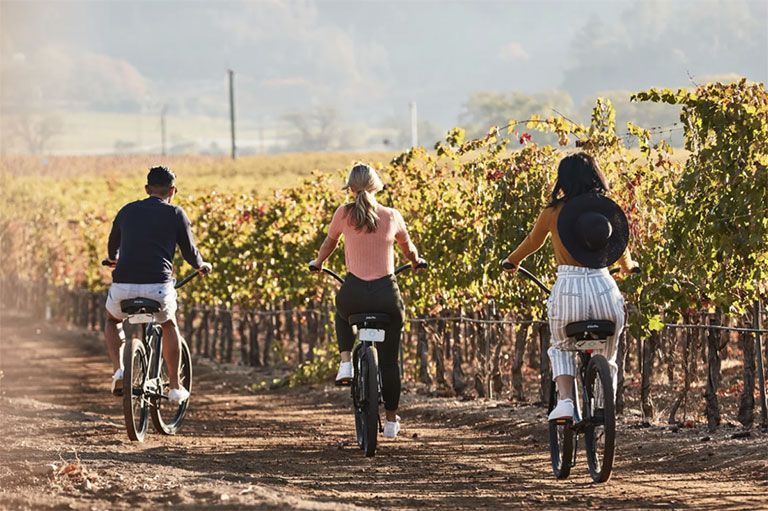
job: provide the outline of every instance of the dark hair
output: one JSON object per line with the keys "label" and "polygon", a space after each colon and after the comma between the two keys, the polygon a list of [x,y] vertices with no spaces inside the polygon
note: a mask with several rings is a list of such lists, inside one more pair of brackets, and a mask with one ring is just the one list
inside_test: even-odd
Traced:
{"label": "dark hair", "polygon": [[551,194],[551,199],[547,207],[553,207],[579,195],[590,193],[604,194],[610,189],[605,178],[596,161],[592,156],[584,152],[568,155],[559,162],[557,180]]}
{"label": "dark hair", "polygon": [[147,184],[151,186],[160,186],[171,187],[175,182],[176,176],[170,169],[164,166],[156,166],[151,168],[150,169],[147,178]]}
{"label": "dark hair", "polygon": [[170,188],[175,185],[176,176],[169,168],[162,166],[155,166],[150,169],[147,178],[147,190],[150,195],[166,195],[170,192]]}

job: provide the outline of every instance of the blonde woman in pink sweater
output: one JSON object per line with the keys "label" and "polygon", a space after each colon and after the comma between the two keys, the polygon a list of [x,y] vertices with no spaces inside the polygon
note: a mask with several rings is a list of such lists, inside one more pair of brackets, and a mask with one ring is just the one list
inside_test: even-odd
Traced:
{"label": "blonde woman in pink sweater", "polygon": [[355,337],[347,318],[352,314],[370,312],[387,313],[390,319],[384,342],[378,345],[379,366],[382,380],[382,392],[386,414],[384,437],[395,438],[400,430],[400,418],[397,414],[401,387],[398,359],[404,315],[404,306],[394,275],[394,243],[398,245],[415,270],[422,261],[414,245],[411,241],[402,215],[396,209],[383,206],[376,201],[375,194],[383,189],[382,182],[373,168],[364,164],[357,164],[351,170],[345,188],[354,193],[354,202],[341,206],[336,210],[329,227],[327,236],[321,246],[315,260],[309,264],[321,270],[323,262],[332,254],[343,235],[345,260],[348,273],[336,297],[335,325],[341,361],[336,380],[337,385],[350,384],[353,374],[351,352]]}

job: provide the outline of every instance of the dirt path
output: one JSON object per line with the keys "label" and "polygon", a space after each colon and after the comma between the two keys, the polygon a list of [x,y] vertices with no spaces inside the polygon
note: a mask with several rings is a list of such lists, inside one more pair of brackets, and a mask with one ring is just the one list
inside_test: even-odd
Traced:
{"label": "dirt path", "polygon": [[[347,392],[329,386],[249,394],[241,389],[247,375],[244,369],[198,364],[191,410],[182,433],[174,438],[150,434],[144,444],[129,443],[123,430],[120,402],[108,395],[109,368],[99,339],[88,333],[34,322],[5,312],[0,319],[0,432],[0,509],[82,509],[149,508],[208,509],[215,506],[228,509],[501,509],[505,508],[694,509],[768,509],[768,435],[757,433],[746,439],[731,439],[728,427],[714,436],[697,429],[641,428],[622,423],[614,478],[605,485],[591,485],[582,457],[570,480],[557,482],[550,474],[542,410],[534,407],[514,407],[502,402],[461,402],[447,398],[427,398],[411,393],[404,395],[404,435],[396,441],[383,441],[378,456],[366,460],[354,445]],[[69,464],[70,474],[51,475]]]}

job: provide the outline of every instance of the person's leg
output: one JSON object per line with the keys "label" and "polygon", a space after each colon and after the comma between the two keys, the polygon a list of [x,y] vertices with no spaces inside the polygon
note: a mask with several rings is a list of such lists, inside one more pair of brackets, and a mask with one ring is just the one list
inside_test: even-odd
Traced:
{"label": "person's leg", "polygon": [[559,399],[574,399],[574,381],[576,369],[575,362],[575,355],[571,352],[561,351],[553,346],[548,349],[548,353],[552,367],[553,379],[557,387],[558,395]]}
{"label": "person's leg", "polygon": [[351,326],[347,321],[342,313],[337,309],[335,313],[335,328],[338,346],[342,362],[351,362],[351,352],[354,342],[354,333]]}
{"label": "person's leg", "polygon": [[558,278],[552,290],[551,296],[548,302],[548,314],[551,337],[551,345],[547,352],[550,359],[553,379],[557,388],[559,399],[574,399],[574,379],[576,371],[575,353],[559,350],[557,346],[568,339],[565,330],[566,325],[579,316],[582,306],[579,302],[578,284],[575,278]]}
{"label": "person's leg", "polygon": [[601,276],[593,279],[593,288],[600,292],[593,298],[593,305],[596,319],[612,320],[615,324],[615,333],[607,339],[606,348],[601,352],[608,361],[611,371],[614,395],[616,395],[618,367],[616,361],[617,357],[619,340],[625,325],[625,310],[624,299],[613,278],[609,276]]}
{"label": "person's leg", "polygon": [[354,345],[355,337],[352,327],[347,321],[351,308],[356,303],[353,289],[355,284],[354,277],[348,275],[346,281],[339,290],[336,296],[336,308],[334,321],[337,341],[341,360],[335,380],[337,385],[346,385],[351,384],[352,378],[354,373],[351,361],[351,351]]}
{"label": "person's leg", "polygon": [[385,407],[386,419],[391,422],[396,421],[401,389],[401,380],[400,369],[398,363],[398,359],[402,333],[402,316],[398,315],[397,319],[391,322],[386,331],[385,341],[377,346],[379,358],[379,366],[382,382],[382,395]]}
{"label": "person's leg", "polygon": [[181,335],[176,324],[175,320],[171,319],[161,323],[163,335],[162,345],[163,357],[165,361],[168,372],[170,389],[179,389],[179,367],[180,363]]}
{"label": "person's leg", "polygon": [[123,295],[125,290],[122,285],[116,284],[112,284],[109,289],[105,305],[106,313],[106,318],[104,328],[104,337],[106,349],[116,375],[122,367],[122,362],[120,359],[120,349],[125,341],[125,334],[122,326],[122,322],[126,317],[122,312],[119,304],[121,300],[125,298]]}
{"label": "person's leg", "polygon": [[386,313],[389,317],[389,323],[385,330],[385,341],[377,345],[380,372],[382,383],[382,396],[384,403],[386,420],[390,422],[396,422],[401,390],[401,376],[398,361],[403,328],[404,308],[399,289],[395,281],[388,277],[377,283],[370,300],[372,311]]}
{"label": "person's leg", "polygon": [[553,378],[558,392],[558,402],[556,407],[550,415],[549,419],[566,418],[573,415],[574,385],[576,370],[575,353],[558,349],[561,343],[569,341],[565,331],[567,324],[587,318],[588,314],[588,305],[584,300],[583,277],[576,275],[574,276],[559,276],[553,288],[551,297],[548,303],[549,307],[548,314],[551,333],[551,345],[548,351],[551,364]]}
{"label": "person's leg", "polygon": [[122,366],[120,358],[120,349],[125,341],[125,336],[121,320],[114,318],[111,314],[107,313],[107,317],[104,332],[105,344],[107,349],[108,355],[113,367],[113,371],[118,371]]}

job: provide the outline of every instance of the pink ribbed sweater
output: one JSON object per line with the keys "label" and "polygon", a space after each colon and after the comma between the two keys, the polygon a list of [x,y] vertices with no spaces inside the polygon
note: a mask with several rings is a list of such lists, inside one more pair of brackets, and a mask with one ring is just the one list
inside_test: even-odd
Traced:
{"label": "pink ribbed sweater", "polygon": [[370,233],[365,229],[357,230],[351,223],[351,216],[347,214],[345,206],[339,207],[334,214],[328,232],[330,238],[337,240],[344,235],[344,244],[345,260],[348,271],[362,280],[371,281],[394,273],[394,245],[396,241],[404,253],[408,251],[410,240],[404,220],[400,213],[394,208],[390,208],[377,204],[376,212],[379,218],[377,231]]}

